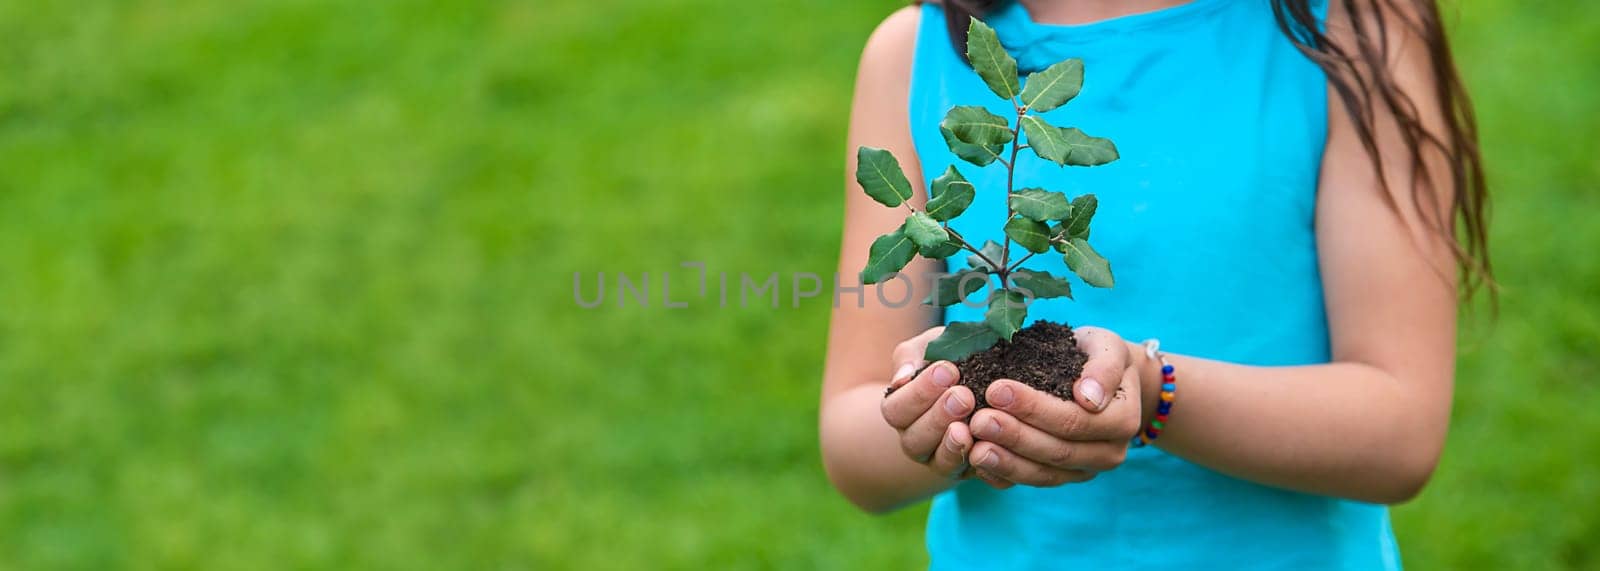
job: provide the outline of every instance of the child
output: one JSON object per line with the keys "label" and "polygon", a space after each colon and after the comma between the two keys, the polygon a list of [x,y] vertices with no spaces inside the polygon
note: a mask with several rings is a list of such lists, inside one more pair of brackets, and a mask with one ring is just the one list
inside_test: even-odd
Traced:
{"label": "child", "polygon": [[[1472,117],[1431,0],[1088,0],[950,1],[901,9],[869,39],[861,62],[847,148],[868,145],[891,150],[917,185],[955,163],[978,188],[979,198],[953,226],[970,241],[998,240],[1002,205],[984,192],[1004,187],[1003,171],[962,164],[946,147],[937,125],[949,107],[995,101],[961,55],[969,15],[989,22],[1025,74],[1071,56],[1085,61],[1085,88],[1071,103],[1048,114],[1050,121],[1116,140],[1121,160],[1098,168],[1062,169],[1025,154],[1016,165],[1018,180],[1073,195],[1094,191],[1099,200],[1093,244],[1115,264],[1116,289],[1076,288],[1074,300],[1035,305],[1029,316],[1079,325],[1078,343],[1091,357],[1069,403],[1005,379],[989,386],[981,412],[951,363],[923,363],[924,348],[947,321],[981,320],[981,308],[888,307],[872,295],[833,310],[819,429],[829,478],[848,499],[876,513],[933,497],[926,540],[934,568],[1160,568],[1182,563],[1201,568],[1399,568],[1386,506],[1413,498],[1432,474],[1445,438],[1451,401],[1458,293],[1490,278],[1484,242],[1484,186]],[[853,275],[864,265],[872,238],[895,229],[904,213],[880,207],[849,183],[840,274]],[[1135,434],[1150,434],[1165,381],[1159,356],[1169,363],[1178,387],[1158,440],[1130,449]],[[943,264],[919,258],[903,271],[913,276],[944,271]],[[1036,268],[1065,276],[1060,260],[1041,255]],[[1135,343],[1159,337],[1163,356]]]}

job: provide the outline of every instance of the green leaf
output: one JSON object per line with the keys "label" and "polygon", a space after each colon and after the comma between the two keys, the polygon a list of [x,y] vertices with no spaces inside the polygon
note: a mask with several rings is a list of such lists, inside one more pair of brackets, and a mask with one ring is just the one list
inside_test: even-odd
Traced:
{"label": "green leaf", "polygon": [[926,248],[936,248],[951,238],[948,232],[935,220],[926,213],[922,212],[915,212],[906,219],[904,227],[906,235],[910,237],[919,249]]}
{"label": "green leaf", "polygon": [[888,150],[863,146],[858,149],[858,163],[856,171],[856,179],[866,193],[876,201],[890,207],[899,206],[912,196],[912,188],[895,157]]}
{"label": "green leaf", "polygon": [[1065,252],[1066,248],[1066,240],[1070,238],[1066,222],[1060,222],[1050,227],[1050,239],[1053,246],[1058,252]]}
{"label": "green leaf", "polygon": [[959,141],[970,144],[984,146],[1001,145],[1011,142],[1014,136],[1009,123],[1004,117],[995,114],[980,106],[956,106],[949,111],[940,126],[951,131]]}
{"label": "green leaf", "polygon": [[976,17],[970,19],[967,41],[967,55],[969,61],[978,74],[995,94],[1004,99],[1010,100],[1018,94],[1018,81],[1017,62],[1002,46],[995,31]]}
{"label": "green leaf", "polygon": [[1072,298],[1070,284],[1065,278],[1054,276],[1047,272],[1020,269],[1010,274],[1010,279],[1015,287],[1026,290],[1035,298],[1040,299],[1063,297]]}
{"label": "green leaf", "polygon": [[1022,105],[1032,111],[1043,113],[1052,110],[1065,104],[1078,94],[1082,87],[1084,69],[1082,59],[1072,58],[1057,63],[1043,70],[1029,75],[1020,97]]}
{"label": "green leaf", "polygon": [[960,141],[948,128],[941,126],[940,130],[949,149],[959,158],[980,167],[989,165],[999,158],[1003,149],[1003,145],[974,145]]}
{"label": "green leaf", "polygon": [[965,269],[952,274],[941,276],[934,281],[934,290],[923,302],[928,305],[949,306],[960,302],[968,298],[971,294],[983,289],[989,282],[988,273],[977,270]]}
{"label": "green leaf", "polygon": [[953,322],[948,324],[942,334],[926,347],[924,358],[929,361],[959,361],[973,354],[992,347],[1000,338],[985,322]]}
{"label": "green leaf", "polygon": [[901,270],[911,261],[917,250],[915,243],[906,234],[904,225],[893,232],[881,236],[874,241],[869,249],[869,257],[866,267],[859,273],[862,284],[876,284],[885,277]]}
{"label": "green leaf", "polygon": [[994,332],[1007,341],[1020,329],[1027,312],[1026,298],[1019,292],[1008,289],[997,290],[991,297],[988,308],[985,314],[985,321]]}
{"label": "green leaf", "polygon": [[953,240],[947,240],[933,247],[918,247],[918,253],[926,258],[933,259],[944,259],[962,250],[959,243]]}
{"label": "green leaf", "polygon": [[1018,191],[1009,197],[1009,205],[1011,209],[1021,215],[1040,222],[1065,218],[1071,213],[1072,205],[1063,193],[1035,188],[1027,188]]}
{"label": "green leaf", "polygon": [[1092,248],[1086,240],[1079,238],[1072,238],[1064,246],[1064,260],[1067,266],[1082,279],[1091,286],[1106,288],[1112,287],[1114,282],[1109,262]]}
{"label": "green leaf", "polygon": [[1050,240],[1049,227],[1042,222],[1022,217],[1016,217],[1009,220],[1004,227],[1005,234],[1011,239],[1031,252],[1040,253],[1047,251],[1050,247]]}
{"label": "green leaf", "polygon": [[1040,157],[1062,165],[1085,166],[1095,166],[1115,161],[1119,156],[1114,144],[1108,139],[1088,136],[1076,128],[1061,128],[1050,125],[1037,116],[1027,115],[1020,119],[1021,130],[1026,134],[1029,147]]}
{"label": "green leaf", "polygon": [[[979,250],[983,255],[996,263],[1000,263],[1003,253],[1003,246],[991,240],[986,242]],[[995,271],[995,269],[977,255],[968,256],[967,263],[973,268],[988,271]]]}
{"label": "green leaf", "polygon": [[973,201],[975,194],[975,187],[957,171],[954,166],[950,166],[944,174],[933,180],[930,189],[931,198],[926,207],[926,213],[935,220],[946,221],[960,215]]}
{"label": "green leaf", "polygon": [[1092,194],[1084,194],[1073,199],[1070,216],[1062,220],[1066,231],[1066,237],[1088,239],[1090,230],[1090,222],[1097,209],[1097,197]]}

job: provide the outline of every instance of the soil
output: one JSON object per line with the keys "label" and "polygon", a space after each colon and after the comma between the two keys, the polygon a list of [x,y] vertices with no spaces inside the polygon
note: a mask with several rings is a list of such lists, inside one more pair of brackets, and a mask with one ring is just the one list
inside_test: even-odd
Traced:
{"label": "soil", "polygon": [[955,364],[960,372],[960,384],[969,387],[976,397],[976,410],[988,407],[985,397],[986,389],[995,379],[1012,379],[1065,400],[1072,400],[1072,386],[1080,376],[1088,357],[1078,346],[1071,328],[1065,324],[1040,320],[1014,334],[1010,342],[1003,341],[984,351],[971,355]]}

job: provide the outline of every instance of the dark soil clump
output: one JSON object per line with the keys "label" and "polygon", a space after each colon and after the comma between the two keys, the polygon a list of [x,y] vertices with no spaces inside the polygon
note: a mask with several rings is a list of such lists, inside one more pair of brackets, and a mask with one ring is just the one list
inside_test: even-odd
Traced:
{"label": "dark soil clump", "polygon": [[1072,386],[1081,375],[1087,356],[1078,346],[1071,328],[1063,324],[1041,320],[1015,333],[1010,343],[1002,341],[989,349],[972,355],[956,364],[960,372],[960,384],[969,387],[976,397],[976,409],[986,408],[985,389],[996,379],[1012,379],[1065,400],[1072,400]]}

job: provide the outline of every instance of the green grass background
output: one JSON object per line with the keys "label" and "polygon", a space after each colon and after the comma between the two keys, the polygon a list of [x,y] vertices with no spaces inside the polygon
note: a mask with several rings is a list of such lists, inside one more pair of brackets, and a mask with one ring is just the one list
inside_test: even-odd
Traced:
{"label": "green grass background", "polygon": [[[465,568],[670,567],[907,568],[922,564],[920,507],[879,519],[861,515],[830,490],[818,465],[814,421],[828,300],[773,307],[578,308],[571,297],[573,272],[671,273],[677,299],[697,285],[678,261],[704,260],[713,272],[830,272],[837,248],[846,117],[855,61],[867,33],[899,2],[713,2],[708,0],[227,2],[133,1],[0,2],[0,568]],[[1393,512],[1406,560],[1414,569],[1600,567],[1600,255],[1600,110],[1600,4],[1487,1],[1467,2],[1452,19],[1459,59],[1478,100],[1497,205],[1492,236],[1505,296],[1497,324],[1478,311],[1464,326],[1454,429],[1436,478],[1423,497]]]}

